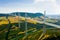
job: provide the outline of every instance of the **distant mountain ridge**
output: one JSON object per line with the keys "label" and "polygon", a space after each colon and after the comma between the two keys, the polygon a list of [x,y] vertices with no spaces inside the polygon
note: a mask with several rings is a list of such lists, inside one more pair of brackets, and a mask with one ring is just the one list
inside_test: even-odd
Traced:
{"label": "distant mountain ridge", "polygon": [[46,15],[49,17],[54,19],[58,18],[56,19],[60,19],[60,15]]}
{"label": "distant mountain ridge", "polygon": [[27,18],[28,17],[33,17],[31,18],[43,16],[43,14],[41,13],[34,13],[23,12],[16,12],[11,14],[16,15],[14,14],[19,15],[18,13],[20,13],[20,17],[21,16],[25,17],[25,13],[26,13]]}
{"label": "distant mountain ridge", "polygon": [[9,16],[9,14],[4,14],[0,13],[0,17],[7,16]]}
{"label": "distant mountain ridge", "polygon": [[[27,14],[27,17],[33,17],[31,18],[43,16],[43,14],[41,13],[33,13],[23,12],[14,12],[9,14],[16,15],[18,16],[19,14],[17,13],[20,13],[20,16],[25,17],[25,13]],[[1,14],[0,12],[0,17],[3,16],[10,16],[12,15],[6,14]]]}

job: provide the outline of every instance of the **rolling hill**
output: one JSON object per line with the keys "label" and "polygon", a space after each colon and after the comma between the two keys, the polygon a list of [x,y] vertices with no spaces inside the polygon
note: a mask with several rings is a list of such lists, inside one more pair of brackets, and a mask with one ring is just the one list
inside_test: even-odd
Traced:
{"label": "rolling hill", "polygon": [[[25,17],[25,13],[27,14],[27,17],[29,17],[33,18],[43,16],[43,14],[41,13],[33,13],[23,12],[12,12],[14,13],[9,13],[15,15],[15,13],[18,17],[19,14],[17,13],[20,13],[20,16]],[[1,13],[0,12],[0,17],[5,16],[10,16],[12,15]]]}
{"label": "rolling hill", "polygon": [[25,13],[27,14],[27,17],[33,17],[31,18],[43,16],[43,14],[41,13],[33,13],[23,12],[15,12],[10,14],[16,15],[14,14],[19,15],[18,13],[20,13],[20,17],[21,16],[25,17]]}

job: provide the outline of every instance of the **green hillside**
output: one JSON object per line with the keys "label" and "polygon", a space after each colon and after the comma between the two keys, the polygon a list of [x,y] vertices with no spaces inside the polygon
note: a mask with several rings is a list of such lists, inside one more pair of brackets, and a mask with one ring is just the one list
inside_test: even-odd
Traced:
{"label": "green hillside", "polygon": [[[20,27],[19,29],[19,24],[18,19],[14,19],[17,17],[8,17],[10,21],[10,22],[9,24],[8,19],[5,18],[7,17],[0,17],[0,40],[56,40],[60,40],[60,29],[58,29],[48,25],[45,25],[46,26],[46,33],[43,33],[43,27],[44,25],[42,24],[38,24],[40,23],[35,22],[35,20],[32,20],[30,19],[26,21],[24,20],[20,20]],[[26,31],[26,27],[25,23],[27,23],[27,29]],[[26,34],[27,31],[27,36]],[[22,19],[24,19],[23,17]],[[29,22],[28,23],[28,21],[29,21]],[[8,38],[9,39],[7,39],[7,38]]]}
{"label": "green hillside", "polygon": [[[43,24],[38,24],[40,23],[35,24],[27,22],[27,29],[28,27],[27,32],[27,36],[26,33],[25,27],[26,29],[25,25],[25,21],[21,21],[20,25],[21,25],[20,29],[18,26],[18,23],[5,24],[0,25],[0,40],[5,40],[6,38],[6,37],[9,27],[11,27],[10,30],[10,31],[7,38],[10,40],[38,40],[42,34],[43,32]],[[45,29],[47,30],[45,34],[46,35],[43,35],[41,39],[45,40],[46,38],[46,40],[55,38],[58,39],[57,37],[60,37],[59,35],[60,35],[59,29],[55,29],[56,28],[51,27],[52,28],[54,29],[49,29],[51,28],[48,26],[49,28]],[[52,37],[50,37],[51,35]],[[46,26],[47,26],[47,25],[46,24]],[[58,30],[58,31],[57,32],[57,30]],[[53,35],[54,36],[52,36],[52,35]],[[48,37],[45,37],[46,36]]]}

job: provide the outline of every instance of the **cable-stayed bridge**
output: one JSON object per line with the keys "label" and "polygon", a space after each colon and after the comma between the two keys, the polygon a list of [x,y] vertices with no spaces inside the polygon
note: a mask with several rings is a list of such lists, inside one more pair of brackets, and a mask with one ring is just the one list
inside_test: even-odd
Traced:
{"label": "cable-stayed bridge", "polygon": [[[36,20],[37,23],[44,24],[43,27],[43,32],[39,39],[43,36],[44,36],[45,32],[46,34],[46,29],[45,24],[51,26],[55,27],[56,28],[60,28],[60,26],[55,24],[44,22],[46,21],[45,16],[44,14],[44,21],[40,21]],[[26,26],[25,31],[27,37],[27,21],[29,18],[27,18],[27,14],[25,14],[25,28]],[[20,17],[21,17],[19,13],[18,18],[19,16],[18,22],[19,20],[18,25],[19,23],[19,29],[20,27]],[[9,27],[6,37],[6,39],[8,39],[8,35],[10,31],[10,29]],[[15,15],[11,14],[8,15],[17,16],[15,13]],[[10,22],[9,19],[8,21]],[[8,20],[8,17],[7,18]],[[32,18],[30,18],[30,19],[31,19]],[[33,20],[34,20],[34,19],[33,18]],[[9,22],[9,24],[10,24],[10,23]]]}
{"label": "cable-stayed bridge", "polygon": [[[46,25],[52,26],[58,28],[60,28],[60,25],[58,25],[50,23],[45,22]],[[42,21],[35,21],[39,23],[45,23]]]}
{"label": "cable-stayed bridge", "polygon": [[[58,25],[50,23],[45,22],[46,25],[52,26],[56,28],[60,28],[60,25]],[[40,21],[36,20],[37,23],[42,23],[43,25],[44,21]],[[16,15],[11,15],[14,16],[18,16]],[[28,19],[30,18],[25,18]]]}

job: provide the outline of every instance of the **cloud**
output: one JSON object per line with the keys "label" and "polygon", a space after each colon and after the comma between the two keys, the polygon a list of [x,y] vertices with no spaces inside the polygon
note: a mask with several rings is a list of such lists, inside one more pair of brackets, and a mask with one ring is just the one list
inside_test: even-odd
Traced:
{"label": "cloud", "polygon": [[18,12],[37,12],[36,8],[32,7],[28,7],[22,8],[24,7],[20,8],[19,7],[17,8],[8,8],[0,7],[0,13],[7,13]]}
{"label": "cloud", "polygon": [[56,0],[34,0],[34,4],[41,2],[46,2],[44,1],[51,2],[56,2]]}
{"label": "cloud", "polygon": [[20,3],[15,3],[11,4],[13,3],[7,4],[7,7],[6,5],[2,7],[0,5],[0,12],[3,13],[4,12],[5,13],[9,12],[7,13],[14,12],[42,12],[43,13],[45,9],[47,11],[47,15],[52,14],[60,14],[60,5],[57,5],[56,0],[34,0],[34,1],[31,5],[31,3],[26,4],[28,3],[25,4],[23,3],[18,2]]}
{"label": "cloud", "polygon": [[45,10],[47,11],[47,14],[52,14],[56,15],[60,14],[60,5],[57,4],[57,0],[34,0],[34,4],[36,8],[39,8],[39,10],[42,9],[42,11]]}

